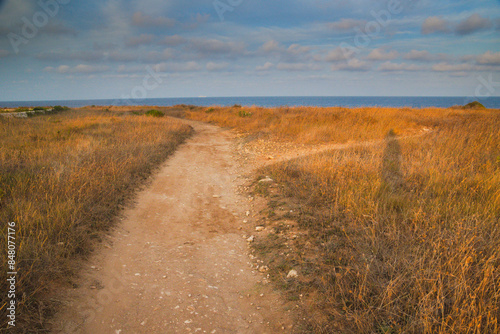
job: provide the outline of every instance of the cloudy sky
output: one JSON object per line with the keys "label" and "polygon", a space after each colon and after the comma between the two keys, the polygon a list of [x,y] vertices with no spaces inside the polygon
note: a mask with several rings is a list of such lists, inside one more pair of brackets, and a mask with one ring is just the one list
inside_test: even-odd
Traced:
{"label": "cloudy sky", "polygon": [[500,0],[494,0],[242,0],[9,0],[0,0],[0,101],[27,100],[121,98],[129,97],[266,96],[395,96],[473,96],[480,84],[496,96],[500,95]]}

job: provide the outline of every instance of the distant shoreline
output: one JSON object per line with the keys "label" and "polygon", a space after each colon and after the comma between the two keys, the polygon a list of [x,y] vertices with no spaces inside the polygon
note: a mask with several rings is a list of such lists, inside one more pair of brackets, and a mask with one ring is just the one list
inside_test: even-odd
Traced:
{"label": "distant shoreline", "polygon": [[235,104],[246,106],[275,107],[284,106],[329,107],[406,107],[421,108],[430,107],[447,108],[457,105],[463,105],[476,100],[484,104],[487,108],[500,109],[500,97],[490,97],[486,98],[470,97],[404,97],[400,96],[386,97],[341,97],[337,96],[329,97],[322,96],[314,97],[309,96],[303,97],[298,96],[296,97],[287,96],[283,97],[275,96],[277,97],[268,96],[270,97],[206,97],[184,98],[155,98],[139,100],[111,99],[79,100],[55,100],[33,101],[6,101],[0,102],[0,109],[5,108],[32,107],[41,106],[64,105],[73,108],[95,105],[98,106],[142,106],[146,105],[167,107],[181,104],[201,106],[231,106]]}

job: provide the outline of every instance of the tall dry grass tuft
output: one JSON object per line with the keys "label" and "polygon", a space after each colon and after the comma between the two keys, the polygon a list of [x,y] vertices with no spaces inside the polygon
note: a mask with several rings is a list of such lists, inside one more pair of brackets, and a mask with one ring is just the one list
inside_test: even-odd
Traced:
{"label": "tall dry grass tuft", "polygon": [[[472,111],[437,109],[348,109],[332,108],[262,109],[250,108],[253,117],[241,119],[231,110],[221,109],[208,114],[196,113],[190,117],[216,122],[250,133],[265,133],[268,139],[317,142],[324,141],[342,142],[351,140],[384,139],[373,145],[326,152],[265,167],[258,173],[271,176],[279,184],[281,197],[272,199],[275,233],[256,243],[256,249],[267,261],[275,282],[286,291],[289,299],[301,306],[301,331],[315,333],[497,333],[500,329],[500,117],[499,111]],[[291,221],[298,221],[299,233],[292,238],[280,231]],[[433,129],[420,137],[404,137],[425,126]],[[294,267],[300,274],[299,279],[286,279],[286,273]]]}
{"label": "tall dry grass tuft", "polygon": [[[0,119],[0,218],[2,234],[2,249],[6,251],[7,222],[17,222],[16,238],[18,279],[17,288],[17,327],[33,330],[42,327],[46,312],[50,311],[44,297],[46,292],[69,279],[74,273],[74,259],[85,257],[91,251],[93,242],[99,239],[101,233],[112,226],[114,217],[131,196],[133,192],[170,153],[191,134],[191,128],[172,119],[116,114],[109,112],[78,110],[55,115],[24,119]],[[0,254],[0,290],[6,292],[7,252],[3,250]],[[0,308],[5,315],[7,296],[3,293],[0,298]],[[2,316],[1,324],[5,325],[6,316]]]}

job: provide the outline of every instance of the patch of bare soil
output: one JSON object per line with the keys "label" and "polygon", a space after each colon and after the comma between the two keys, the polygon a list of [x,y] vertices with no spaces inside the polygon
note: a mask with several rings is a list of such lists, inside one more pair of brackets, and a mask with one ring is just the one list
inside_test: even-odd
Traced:
{"label": "patch of bare soil", "polygon": [[124,212],[121,223],[88,264],[75,288],[60,293],[64,306],[52,323],[52,332],[57,333],[264,333],[291,332],[293,325],[280,297],[268,284],[266,268],[253,266],[248,244],[248,231],[259,210],[254,202],[240,191],[249,180],[243,176],[251,172],[252,165],[236,155],[234,135],[215,126],[194,122],[188,122],[197,132],[164,165],[147,188],[139,193],[135,205]]}

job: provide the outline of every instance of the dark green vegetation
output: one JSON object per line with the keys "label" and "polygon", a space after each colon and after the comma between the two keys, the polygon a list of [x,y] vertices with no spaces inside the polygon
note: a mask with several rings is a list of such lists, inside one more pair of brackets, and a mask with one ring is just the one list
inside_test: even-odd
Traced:
{"label": "dark green vegetation", "polygon": [[164,117],[165,115],[164,113],[158,110],[153,109],[146,112],[147,117],[148,116],[157,117]]}

